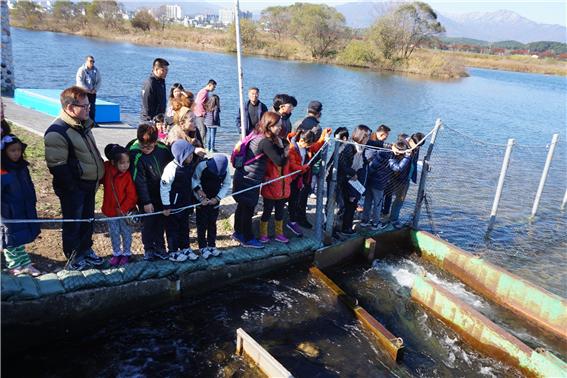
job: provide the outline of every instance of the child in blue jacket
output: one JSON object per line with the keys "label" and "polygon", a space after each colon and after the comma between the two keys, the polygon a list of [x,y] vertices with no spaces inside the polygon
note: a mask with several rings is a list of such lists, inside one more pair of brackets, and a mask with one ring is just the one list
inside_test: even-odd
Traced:
{"label": "child in blue jacket", "polygon": [[[19,138],[10,134],[2,137],[1,146],[1,213],[2,219],[37,219],[35,189],[28,168],[29,163],[24,159],[24,153],[27,146]],[[28,254],[25,250],[25,244],[33,242],[40,233],[39,223],[8,223],[1,225],[1,237],[3,250],[10,273],[15,275],[24,274],[38,276],[42,273],[34,267]]]}

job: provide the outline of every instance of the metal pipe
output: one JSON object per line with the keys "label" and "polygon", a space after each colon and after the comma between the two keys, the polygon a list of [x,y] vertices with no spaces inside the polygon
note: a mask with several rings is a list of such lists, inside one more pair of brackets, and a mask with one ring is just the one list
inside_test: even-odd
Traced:
{"label": "metal pipe", "polygon": [[339,152],[340,142],[334,139],[333,159],[333,163],[331,175],[331,180],[328,186],[327,195],[327,219],[326,223],[325,236],[324,241],[326,245],[331,244],[334,224],[335,218],[335,207],[336,203],[335,198],[336,195],[340,195],[340,193],[336,193],[337,183],[337,176],[339,157]]}
{"label": "metal pipe", "polygon": [[567,189],[566,189],[562,202],[560,209],[562,212],[565,208],[567,203]]}
{"label": "metal pipe", "polygon": [[537,212],[539,204],[544,187],[548,172],[550,167],[554,152],[559,136],[559,134],[553,134],[552,140],[550,146],[547,157],[538,188],[532,209],[531,214],[531,218],[534,218]]}
{"label": "metal pipe", "polygon": [[241,141],[246,135],[246,129],[244,108],[243,85],[243,74],[241,58],[241,49],[240,26],[239,17],[240,13],[239,8],[239,0],[235,0],[235,25],[236,37],[237,59],[237,65],[239,88],[239,107],[240,111],[241,133]]}
{"label": "metal pipe", "polygon": [[489,221],[488,230],[491,230],[493,226],[495,221],[502,192],[504,184],[506,174],[509,164],[511,154],[514,143],[514,139],[508,139],[507,145],[504,158],[502,165],[495,195],[493,203]]}
{"label": "metal pipe", "polygon": [[420,213],[425,191],[425,186],[427,175],[430,170],[430,166],[429,162],[436,140],[438,131],[442,125],[441,119],[437,119],[435,125],[434,130],[432,134],[431,140],[426,155],[423,160],[422,172],[421,175],[418,189],[417,196],[412,225],[413,229],[417,229],[419,221]]}
{"label": "metal pipe", "polygon": [[326,161],[328,149],[328,144],[323,147],[324,148],[321,154],[321,166],[319,172],[317,184],[316,214],[315,231],[316,238],[322,245],[323,237],[323,223],[324,219],[323,208],[324,203],[323,202],[324,198],[323,194],[325,181],[326,167]]}

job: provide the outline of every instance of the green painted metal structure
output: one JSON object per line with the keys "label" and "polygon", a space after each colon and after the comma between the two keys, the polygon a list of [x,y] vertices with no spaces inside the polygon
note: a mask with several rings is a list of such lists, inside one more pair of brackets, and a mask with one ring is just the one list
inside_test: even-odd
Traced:
{"label": "green painted metal structure", "polygon": [[567,304],[566,300],[515,275],[424,231],[412,231],[411,236],[415,247],[419,249],[422,257],[452,274],[481,294],[528,320],[533,324],[559,338],[563,343],[567,343]]}

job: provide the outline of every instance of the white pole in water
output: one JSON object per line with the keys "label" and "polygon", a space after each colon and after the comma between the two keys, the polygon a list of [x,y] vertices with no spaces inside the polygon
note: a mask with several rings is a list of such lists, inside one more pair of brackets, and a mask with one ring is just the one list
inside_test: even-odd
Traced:
{"label": "white pole in water", "polygon": [[534,202],[531,213],[532,220],[536,215],[541,197],[547,177],[557,142],[558,142],[559,134],[553,134],[552,140],[550,146],[547,157],[542,174],[538,188]]}
{"label": "white pole in water", "polygon": [[565,209],[567,202],[567,189],[566,189],[562,202],[560,209],[561,211],[565,210]]}
{"label": "white pole in water", "polygon": [[246,128],[244,108],[243,85],[243,74],[241,58],[241,40],[240,36],[239,7],[239,0],[235,0],[235,4],[234,8],[235,18],[236,43],[237,53],[237,66],[239,86],[239,104],[240,114],[241,136],[243,140],[246,135]]}
{"label": "white pole in water", "polygon": [[507,145],[504,158],[502,165],[495,195],[489,220],[488,231],[490,231],[494,225],[503,188],[506,174],[509,164],[511,154],[514,143],[514,139],[508,139]]}

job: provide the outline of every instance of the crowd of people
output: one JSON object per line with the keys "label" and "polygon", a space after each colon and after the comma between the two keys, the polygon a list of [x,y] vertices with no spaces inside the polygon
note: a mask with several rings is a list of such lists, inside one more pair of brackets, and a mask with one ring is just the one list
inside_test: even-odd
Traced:
{"label": "crowd of people", "polygon": [[[305,229],[313,228],[306,215],[308,197],[314,193],[319,178],[323,174],[327,183],[336,180],[336,190],[325,195],[337,203],[338,215],[334,236],[342,237],[354,234],[353,221],[358,206],[363,208],[360,226],[378,230],[389,225],[400,229],[399,216],[410,182],[416,182],[419,147],[424,141],[424,134],[400,135],[394,143],[386,143],[391,129],[381,124],[375,131],[364,125],[359,125],[350,133],[344,126],[333,130],[319,125],[324,105],[319,101],[309,101],[306,116],[292,126],[290,118],[298,102],[292,95],[276,94],[270,108],[259,100],[260,90],[256,87],[249,88],[242,126],[240,110],[235,125],[246,132],[229,157],[215,150],[216,131],[220,124],[220,99],[214,93],[217,83],[212,78],[195,96],[179,83],[173,84],[167,97],[165,80],[170,66],[164,58],[153,60],[152,73],[143,85],[141,119],[135,139],[124,146],[109,144],[104,148],[105,162],[97,147],[92,131],[95,126],[94,99],[100,83],[100,73],[94,71],[94,59],[91,55],[77,74],[77,85],[63,90],[60,96],[62,111],[44,134],[45,159],[53,180],[53,189],[60,201],[62,216],[62,242],[68,270],[79,270],[102,266],[105,261],[91,248],[96,193],[101,183],[104,188],[102,209],[110,236],[113,254],[109,261],[111,266],[127,265],[131,259],[132,223],[140,218],[145,260],[169,260],[177,262],[220,255],[216,240],[220,201],[231,193],[237,204],[232,238],[245,248],[263,248],[269,242],[288,243],[290,235],[302,237]],[[2,246],[9,271],[13,274],[39,275],[24,247],[40,234],[39,222],[10,222],[10,220],[37,220],[35,191],[25,158],[26,144],[11,132],[9,124],[2,118]],[[198,249],[191,249],[189,214],[195,211]],[[261,195],[263,204],[258,236],[253,231],[253,219]],[[274,234],[270,236],[268,223],[274,213]],[[235,168],[231,178],[229,163]],[[319,154],[326,145],[327,155]]]}

